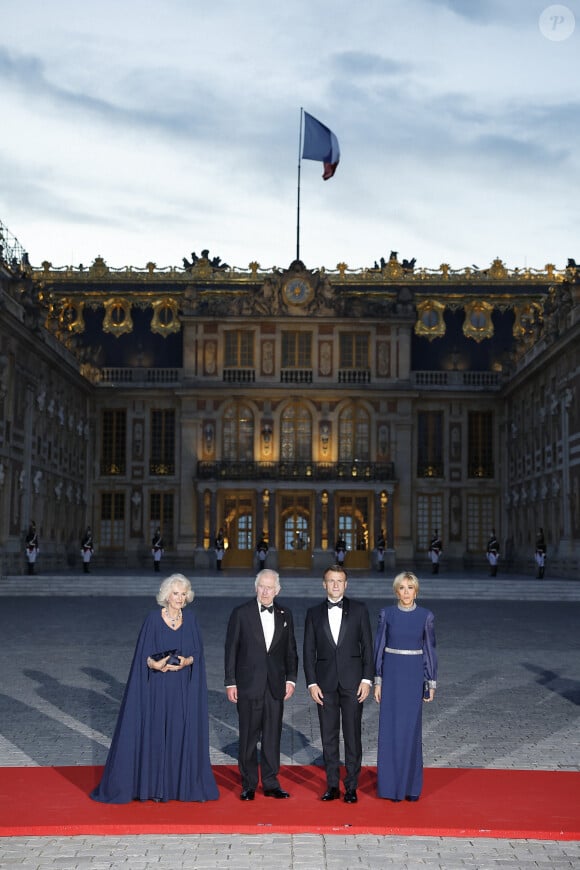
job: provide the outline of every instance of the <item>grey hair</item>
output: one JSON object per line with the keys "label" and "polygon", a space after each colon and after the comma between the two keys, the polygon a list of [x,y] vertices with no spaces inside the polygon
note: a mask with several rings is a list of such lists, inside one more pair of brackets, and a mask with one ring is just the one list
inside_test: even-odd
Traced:
{"label": "grey hair", "polygon": [[258,572],[255,581],[255,587],[256,592],[260,581],[266,575],[268,575],[275,580],[276,586],[276,593],[279,593],[281,586],[278,572],[272,569],[266,568]]}
{"label": "grey hair", "polygon": [[172,588],[174,584],[178,584],[183,587],[186,595],[186,603],[192,603],[195,594],[191,586],[190,580],[182,574],[176,573],[169,576],[162,582],[156,597],[157,602],[161,607],[166,605]]}

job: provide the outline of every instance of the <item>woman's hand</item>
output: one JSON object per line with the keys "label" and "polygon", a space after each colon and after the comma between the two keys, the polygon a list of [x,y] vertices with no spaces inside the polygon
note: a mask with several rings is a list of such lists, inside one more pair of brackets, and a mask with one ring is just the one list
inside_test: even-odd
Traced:
{"label": "woman's hand", "polygon": [[377,703],[380,703],[381,699],[381,686],[379,685],[375,685],[374,688],[374,698]]}
{"label": "woman's hand", "polygon": [[182,670],[183,668],[192,666],[194,662],[194,657],[190,656],[186,657],[179,655],[179,659],[180,663],[177,665],[171,664],[167,664],[164,670],[176,672]]}
{"label": "woman's hand", "polygon": [[192,656],[185,657],[180,655],[179,657],[180,663],[177,665],[172,665],[168,664],[169,656],[166,657],[157,661],[148,656],[147,664],[150,669],[159,671],[164,673],[171,671],[175,672],[183,669],[183,668],[192,666],[194,662],[194,657]]}
{"label": "woman's hand", "polygon": [[191,667],[194,663],[194,657],[193,655],[185,657],[180,655],[179,658],[181,663],[177,666],[172,666],[172,669],[176,670],[180,670],[186,667]]}
{"label": "woman's hand", "polygon": [[167,664],[169,657],[169,655],[162,659],[156,660],[151,657],[147,657],[147,665],[149,669],[164,672],[170,667]]}
{"label": "woman's hand", "polygon": [[432,702],[434,700],[435,694],[435,689],[430,687],[429,692],[429,697],[427,698],[424,697],[423,700],[426,703]]}

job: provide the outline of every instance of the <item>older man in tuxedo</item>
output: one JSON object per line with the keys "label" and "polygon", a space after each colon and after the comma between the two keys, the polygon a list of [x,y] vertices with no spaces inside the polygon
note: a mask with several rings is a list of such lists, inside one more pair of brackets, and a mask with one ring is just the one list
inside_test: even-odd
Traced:
{"label": "older man in tuxedo", "polygon": [[[234,609],[229,619],[225,647],[225,683],[228,700],[237,704],[239,723],[239,746],[238,763],[242,782],[241,801],[254,800],[260,766],[264,796],[283,799],[291,796],[280,787],[278,776],[280,764],[280,748],[284,702],[294,694],[298,665],[298,661],[292,613],[287,609],[279,606],[274,600],[281,589],[278,572],[265,568],[258,573],[255,581],[256,597]],[[261,742],[260,761],[258,765],[257,741]]]}
{"label": "older man in tuxedo", "polygon": [[369,614],[365,604],[346,597],[347,575],[342,565],[334,564],[325,571],[323,579],[326,597],[323,602],[309,609],[306,616],[304,640],[304,670],[310,695],[317,705],[328,788],[322,796],[323,802],[340,798],[340,758],[339,743],[341,719],[344,742],[346,775],[344,799],[346,803],[356,803],[358,782],[362,761],[362,741],[361,736],[363,703],[369,694],[374,674],[372,639]]}

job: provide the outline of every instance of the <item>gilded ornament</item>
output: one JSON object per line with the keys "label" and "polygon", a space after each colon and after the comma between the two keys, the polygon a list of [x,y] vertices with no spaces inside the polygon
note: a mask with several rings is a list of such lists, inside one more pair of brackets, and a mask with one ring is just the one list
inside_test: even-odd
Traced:
{"label": "gilded ornament", "polygon": [[133,330],[133,324],[131,314],[131,304],[125,299],[117,297],[108,300],[104,303],[105,311],[105,315],[103,323],[103,331],[110,333],[118,337]]}

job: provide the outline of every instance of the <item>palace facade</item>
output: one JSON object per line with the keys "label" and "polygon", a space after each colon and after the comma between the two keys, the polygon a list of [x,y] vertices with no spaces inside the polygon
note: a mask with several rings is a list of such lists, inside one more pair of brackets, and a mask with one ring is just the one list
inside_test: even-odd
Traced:
{"label": "palace facade", "polygon": [[80,563],[79,540],[87,524],[93,526],[97,561],[127,567],[149,563],[151,535],[160,526],[170,564],[184,571],[213,568],[215,535],[222,529],[227,548],[223,567],[252,568],[259,539],[267,539],[272,567],[322,570],[332,559],[337,538],[347,541],[346,567],[368,571],[375,567],[377,541],[385,536],[387,569],[427,566],[428,543],[436,529],[443,540],[444,561],[451,567],[481,565],[492,528],[501,542],[503,564],[531,572],[537,528],[544,528],[549,567],[577,577],[580,550],[580,271],[572,260],[565,269],[509,269],[498,259],[485,269],[421,268],[394,253],[365,268],[310,269],[297,260],[285,268],[231,267],[206,251],[184,258],[182,267],[111,268],[100,256],[88,267],[33,266],[5,227],[0,267],[0,555],[3,574],[24,570],[23,539],[30,520],[35,520],[40,540],[39,570]]}

